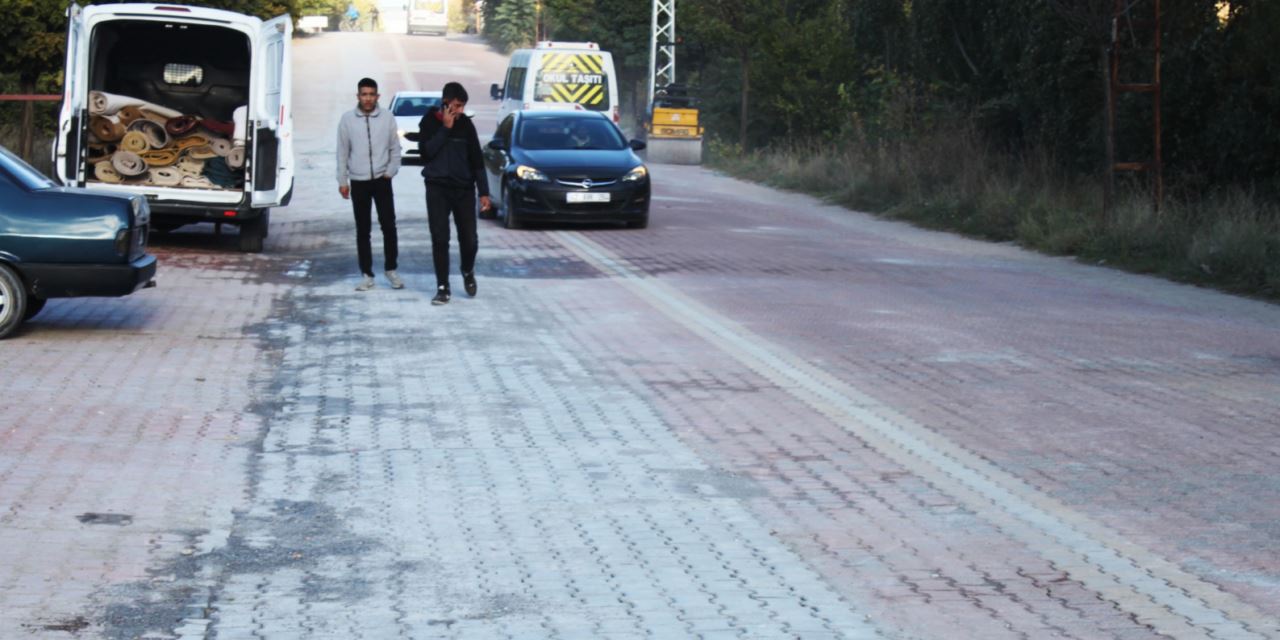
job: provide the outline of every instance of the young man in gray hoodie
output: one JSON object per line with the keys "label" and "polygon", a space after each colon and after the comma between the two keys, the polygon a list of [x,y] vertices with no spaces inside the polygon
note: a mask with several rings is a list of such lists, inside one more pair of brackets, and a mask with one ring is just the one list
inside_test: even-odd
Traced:
{"label": "young man in gray hoodie", "polygon": [[397,273],[398,243],[392,185],[392,180],[401,166],[400,144],[395,120],[392,114],[378,105],[379,94],[376,81],[364,77],[358,82],[357,107],[342,116],[338,128],[337,161],[337,178],[341,197],[352,200],[356,225],[358,259],[363,278],[356,291],[366,291],[374,287],[371,242],[371,206],[376,204],[377,214],[383,237],[385,274],[392,288],[401,289],[404,285]]}

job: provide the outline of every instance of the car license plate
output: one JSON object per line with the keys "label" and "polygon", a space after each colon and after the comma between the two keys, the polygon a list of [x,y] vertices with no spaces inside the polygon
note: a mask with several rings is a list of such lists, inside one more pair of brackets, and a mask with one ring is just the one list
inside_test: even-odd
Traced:
{"label": "car license plate", "polygon": [[601,203],[610,202],[610,194],[606,192],[569,192],[567,195],[567,203]]}

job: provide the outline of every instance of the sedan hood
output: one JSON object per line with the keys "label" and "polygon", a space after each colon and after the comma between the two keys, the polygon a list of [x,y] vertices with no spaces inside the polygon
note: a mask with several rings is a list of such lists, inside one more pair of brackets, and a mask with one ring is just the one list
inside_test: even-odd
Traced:
{"label": "sedan hood", "polygon": [[604,175],[611,174],[621,175],[643,163],[628,149],[618,150],[541,150],[537,151],[521,150],[521,162],[544,171],[558,174],[573,173],[584,173]]}

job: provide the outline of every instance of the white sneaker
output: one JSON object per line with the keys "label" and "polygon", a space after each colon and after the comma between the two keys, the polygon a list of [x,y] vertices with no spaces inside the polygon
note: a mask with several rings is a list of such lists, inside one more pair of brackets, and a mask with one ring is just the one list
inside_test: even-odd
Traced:
{"label": "white sneaker", "polygon": [[375,285],[374,278],[366,275],[355,289],[357,291],[367,291],[372,289]]}
{"label": "white sneaker", "polygon": [[404,283],[395,270],[387,270],[385,275],[390,284],[393,289],[400,289],[404,288]]}

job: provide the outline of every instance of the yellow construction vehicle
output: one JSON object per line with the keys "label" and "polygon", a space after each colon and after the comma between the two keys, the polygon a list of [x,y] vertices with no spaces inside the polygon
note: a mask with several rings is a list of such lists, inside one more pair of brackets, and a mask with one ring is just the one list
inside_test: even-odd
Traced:
{"label": "yellow construction vehicle", "polygon": [[644,124],[647,135],[647,157],[651,162],[676,164],[701,164],[703,129],[700,122],[696,98],[689,95],[686,86],[672,83],[656,91],[649,115]]}

